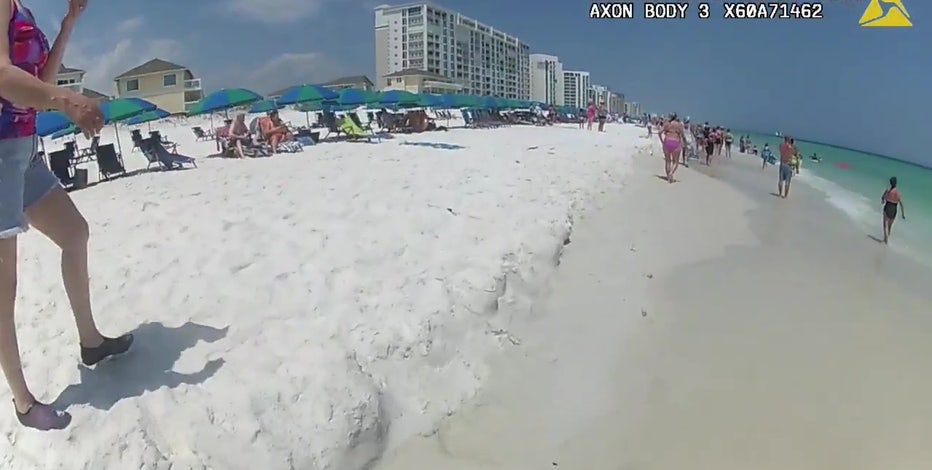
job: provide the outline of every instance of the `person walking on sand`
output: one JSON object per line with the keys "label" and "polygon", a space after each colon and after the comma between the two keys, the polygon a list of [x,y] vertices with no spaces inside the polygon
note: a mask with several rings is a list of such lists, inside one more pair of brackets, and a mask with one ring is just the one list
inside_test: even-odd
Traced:
{"label": "person walking on sand", "polygon": [[590,102],[587,108],[587,130],[591,131],[595,120],[597,111],[595,106],[593,102]]}
{"label": "person walking on sand", "polygon": [[604,106],[600,106],[598,109],[597,120],[598,118],[598,132],[604,132],[604,128],[607,117],[607,114]]}
{"label": "person walking on sand", "polygon": [[889,181],[889,186],[884,192],[882,196],[883,210],[883,242],[887,244],[899,208],[902,220],[905,220],[905,207],[903,204],[901,193],[897,188],[897,177],[891,177]]}
{"label": "person walking on sand", "polygon": [[732,157],[731,152],[733,144],[733,136],[731,133],[730,129],[726,129],[724,137],[725,147],[725,156],[728,160]]}
{"label": "person walking on sand", "polygon": [[679,163],[680,154],[683,150],[684,130],[683,125],[678,119],[676,114],[672,114],[659,133],[659,137],[662,145],[664,156],[666,180],[670,183],[676,182],[674,175],[678,167]]}
{"label": "person walking on sand", "polygon": [[16,417],[22,425],[41,430],[62,429],[70,423],[70,415],[38,401],[27,386],[20,357],[14,319],[17,279],[17,237],[32,225],[61,248],[61,268],[64,285],[76,321],[82,362],[89,367],[115,354],[127,352],[134,337],[128,334],[115,338],[104,337],[98,329],[91,311],[87,267],[88,224],[50,170],[37,155],[36,109],[62,111],[88,136],[97,134],[105,123],[97,102],[67,88],[56,86],[57,75],[71,33],[88,0],[68,0],[68,10],[63,19],[56,40],[51,48],[29,9],[19,0],[0,0],[0,24],[4,26],[0,39],[0,170],[0,306],[0,365],[11,391]]}
{"label": "person walking on sand", "polygon": [[795,169],[793,165],[793,159],[796,151],[792,137],[786,136],[783,143],[780,147],[780,161],[779,170],[778,195],[784,199],[788,197],[792,178],[794,174]]}

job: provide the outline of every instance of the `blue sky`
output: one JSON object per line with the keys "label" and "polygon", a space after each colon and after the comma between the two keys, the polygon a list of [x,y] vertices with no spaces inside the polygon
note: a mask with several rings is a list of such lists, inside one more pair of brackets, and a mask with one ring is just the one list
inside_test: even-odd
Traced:
{"label": "blue sky", "polygon": [[[524,39],[533,51],[558,55],[566,68],[591,71],[593,83],[606,85],[655,112],[674,112],[739,128],[791,133],[802,138],[867,150],[932,166],[932,132],[924,129],[932,102],[932,1],[903,0],[915,26],[910,29],[862,29],[856,24],[868,0],[827,0],[822,21],[697,20],[693,9],[688,20],[589,20],[589,2],[557,0],[518,1],[446,0],[439,3]],[[91,0],[66,56],[66,64],[87,70],[91,86],[112,94],[111,77],[154,56],[184,64],[205,80],[205,87],[246,86],[263,93],[295,83],[322,81],[342,75],[374,74],[373,8],[379,1],[347,0],[119,0]],[[66,0],[24,0],[34,11],[44,29],[52,35],[66,8]],[[722,15],[721,1],[712,0],[713,15]]]}

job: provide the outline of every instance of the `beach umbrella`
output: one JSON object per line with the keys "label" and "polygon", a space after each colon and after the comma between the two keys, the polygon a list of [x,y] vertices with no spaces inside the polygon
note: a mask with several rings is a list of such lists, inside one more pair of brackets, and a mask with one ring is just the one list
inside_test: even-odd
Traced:
{"label": "beach umbrella", "polygon": [[347,88],[339,91],[339,95],[335,102],[341,105],[361,106],[379,102],[381,97],[379,93],[351,88]]}
{"label": "beach umbrella", "polygon": [[63,129],[51,134],[50,138],[54,140],[65,136],[72,135],[76,134],[80,132],[79,128],[73,124],[70,124],[67,128]]}
{"label": "beach umbrella", "polygon": [[413,93],[401,90],[390,90],[392,91],[383,92],[379,100],[379,103],[385,105],[394,105],[404,107],[408,107],[417,106],[419,101],[419,96]]}
{"label": "beach umbrella", "polygon": [[302,85],[290,89],[283,94],[277,101],[278,105],[283,105],[330,100],[337,100],[340,96],[331,90],[321,86],[315,85]]}
{"label": "beach umbrella", "polygon": [[481,106],[481,102],[480,97],[473,95],[459,94],[454,96],[455,98],[454,102],[456,107],[477,107]]}
{"label": "beach umbrella", "polygon": [[275,110],[281,109],[282,106],[271,100],[264,100],[253,103],[248,112],[251,113],[266,113]]}
{"label": "beach umbrella", "polygon": [[37,136],[45,137],[72,126],[72,122],[70,120],[64,113],[57,111],[48,111],[38,113],[36,119]]}
{"label": "beach umbrella", "polygon": [[429,94],[420,94],[419,97],[418,105],[423,107],[427,107],[438,108],[443,107],[443,101],[441,97],[437,95]]}
{"label": "beach umbrella", "polygon": [[231,89],[222,89],[212,93],[204,98],[190,109],[187,114],[190,116],[206,113],[210,113],[227,110],[231,108],[248,105],[258,101],[262,101],[262,97],[253,91],[241,88],[233,88]]}
{"label": "beach umbrella", "polygon": [[162,119],[171,115],[168,112],[157,107],[155,110],[147,111],[132,117],[126,120],[126,124],[132,125],[136,125],[144,123],[148,123]]}
{"label": "beach umbrella", "polygon": [[104,116],[105,124],[114,123],[128,119],[148,111],[153,111],[157,108],[155,104],[139,98],[119,98],[100,103],[100,108]]}
{"label": "beach umbrella", "polygon": [[125,120],[149,111],[153,111],[158,108],[155,104],[139,98],[119,98],[100,103],[100,108],[104,116],[105,123],[112,123],[114,127],[117,146],[121,154],[122,148],[119,136],[119,130],[117,126],[117,122]]}

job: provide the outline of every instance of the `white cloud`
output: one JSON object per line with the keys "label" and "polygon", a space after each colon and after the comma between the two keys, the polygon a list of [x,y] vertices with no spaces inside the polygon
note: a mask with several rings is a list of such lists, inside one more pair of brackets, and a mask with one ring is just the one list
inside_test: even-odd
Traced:
{"label": "white cloud", "polygon": [[306,18],[315,14],[326,0],[229,0],[231,9],[235,13],[254,21],[269,23],[280,23],[293,22]]}
{"label": "white cloud", "polygon": [[138,30],[142,27],[143,23],[143,19],[140,15],[136,17],[128,18],[118,23],[116,29],[117,33],[123,36],[127,35],[134,32]]}
{"label": "white cloud", "polygon": [[[123,72],[154,58],[158,58],[170,61],[180,61],[184,56],[184,49],[178,41],[171,39],[147,39],[138,41],[128,38],[124,38],[113,43],[107,50],[88,50],[85,43],[73,44],[64,62],[69,66],[86,70],[84,81],[85,86],[106,94],[115,94],[113,78]],[[108,43],[100,41],[93,41],[89,44],[99,45]]]}
{"label": "white cloud", "polygon": [[314,52],[307,53],[285,53],[271,59],[257,68],[249,75],[248,80],[257,92],[264,93],[288,86],[301,84],[318,83],[333,79],[343,72],[341,67],[322,54]]}

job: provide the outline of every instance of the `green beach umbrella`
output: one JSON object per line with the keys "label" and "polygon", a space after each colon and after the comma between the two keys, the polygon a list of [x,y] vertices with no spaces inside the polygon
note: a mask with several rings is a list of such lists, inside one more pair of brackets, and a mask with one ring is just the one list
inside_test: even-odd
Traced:
{"label": "green beach umbrella", "polygon": [[148,111],[153,111],[157,109],[156,105],[145,100],[137,98],[118,98],[101,103],[100,107],[106,123],[114,123],[128,119]]}
{"label": "green beach umbrella", "polygon": [[461,94],[457,94],[452,96],[454,97],[453,102],[454,107],[460,107],[458,108],[469,107],[477,107],[481,105],[481,102],[479,97],[473,95]]}

